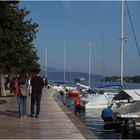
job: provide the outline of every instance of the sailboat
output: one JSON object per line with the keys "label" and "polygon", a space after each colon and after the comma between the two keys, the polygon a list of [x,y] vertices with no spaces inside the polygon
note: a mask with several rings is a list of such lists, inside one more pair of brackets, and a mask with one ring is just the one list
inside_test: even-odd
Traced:
{"label": "sailboat", "polygon": [[[140,89],[130,89],[128,90],[124,90],[120,92],[117,96],[113,98],[113,108],[112,108],[114,113],[116,117],[114,118],[118,118],[118,116],[120,120],[125,120],[125,123],[123,122],[127,127],[128,129],[129,127],[133,128],[130,126],[134,125],[135,128],[137,128],[136,126],[140,127],[140,120],[139,122],[140,114],[140,107],[139,109],[140,103]],[[123,75],[123,51],[124,39],[125,39],[123,35],[123,12],[124,0],[122,0],[122,37],[121,42],[122,50],[121,48],[122,53],[121,55],[122,59],[121,60],[122,64],[121,75]],[[123,78],[121,78],[121,83],[123,87]],[[130,129],[126,130],[129,131],[129,130]],[[133,125],[132,123],[133,121]]]}
{"label": "sailboat", "polygon": [[[108,107],[112,102],[112,100],[118,93],[121,89],[121,86],[119,85],[109,85],[105,86],[104,83],[104,79],[103,81],[103,86],[96,88],[97,89],[93,92],[89,94],[83,94],[83,95],[80,99],[81,102],[80,103],[81,108],[88,109],[96,108],[100,108],[100,109]],[[89,58],[89,74],[90,72],[90,63],[91,61],[89,56]],[[90,78],[90,73],[89,75],[89,80]],[[89,50],[91,50],[90,47]],[[89,55],[90,57],[90,52]],[[90,81],[89,84],[90,86]],[[104,78],[104,74],[103,77]]]}
{"label": "sailboat", "polygon": [[[89,92],[91,89],[91,82],[90,84],[91,80],[91,42],[89,42],[89,55],[88,59],[89,63],[88,66],[89,64],[88,71],[88,85],[87,85],[80,83],[76,83],[78,88],[78,89],[82,91],[82,93],[89,93]],[[81,80],[80,79],[81,82],[86,80],[84,78],[80,78]],[[83,80],[82,81],[82,79],[83,79]]]}
{"label": "sailboat", "polygon": [[89,86],[80,85],[82,86],[80,87],[86,88],[90,92],[86,92],[86,94],[83,94],[81,98],[80,97],[81,104],[80,102],[81,108],[89,109],[94,108],[104,108],[108,106],[109,106],[112,101],[112,100],[118,93],[121,89],[121,86],[119,85],[109,85],[96,88],[96,90],[94,91],[90,91],[90,75],[91,67],[91,45],[89,42]]}
{"label": "sailboat", "polygon": [[120,88],[118,88],[114,90],[114,89],[112,90],[111,88],[111,91],[107,89],[107,91],[105,91],[105,87],[103,87],[99,88],[98,92],[95,93],[97,94],[89,94],[85,96],[80,99],[81,103],[80,102],[81,107],[86,109],[97,108],[106,108],[112,104],[112,101],[114,97],[118,94],[121,89],[122,91],[123,83],[123,56],[124,42],[125,38],[124,37],[124,33],[123,29],[124,31],[123,24],[123,0],[122,1],[122,23],[121,30],[122,28],[121,33],[121,86],[117,85],[115,85],[116,88],[116,86]]}
{"label": "sailboat", "polygon": [[71,96],[77,96],[81,93],[77,90],[77,88],[73,86],[70,86],[66,85],[66,41],[64,41],[64,82],[63,80],[64,83],[63,92],[68,95]]}
{"label": "sailboat", "polygon": [[64,46],[63,51],[64,49],[63,58],[63,63],[64,67],[62,68],[64,68],[63,73],[63,81],[59,81],[55,82],[55,83],[52,87],[52,88],[57,90],[57,91],[61,93],[66,94],[66,90],[70,90],[74,88],[73,87],[67,86],[66,85],[66,43],[64,39]]}

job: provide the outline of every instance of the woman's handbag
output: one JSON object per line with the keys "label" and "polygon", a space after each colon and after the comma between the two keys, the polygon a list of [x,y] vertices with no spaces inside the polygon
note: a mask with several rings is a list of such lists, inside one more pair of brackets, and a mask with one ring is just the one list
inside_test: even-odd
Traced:
{"label": "woman's handbag", "polygon": [[27,89],[20,88],[20,92],[22,96],[28,96],[29,94],[29,90]]}

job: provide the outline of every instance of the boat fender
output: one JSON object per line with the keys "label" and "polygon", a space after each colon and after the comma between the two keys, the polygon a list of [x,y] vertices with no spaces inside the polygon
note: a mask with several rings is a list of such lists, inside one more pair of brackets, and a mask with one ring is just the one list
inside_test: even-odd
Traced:
{"label": "boat fender", "polygon": [[75,99],[75,103],[74,101],[75,106],[80,105],[80,99],[79,98]]}
{"label": "boat fender", "polygon": [[77,99],[76,98],[74,102],[75,106],[75,109],[80,109],[80,99],[78,98]]}

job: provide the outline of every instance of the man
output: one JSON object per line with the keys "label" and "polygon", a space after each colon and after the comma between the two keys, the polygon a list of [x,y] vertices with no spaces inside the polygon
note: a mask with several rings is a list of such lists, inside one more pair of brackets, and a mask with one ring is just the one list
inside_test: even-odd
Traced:
{"label": "man", "polygon": [[[37,115],[34,117],[38,118],[39,117],[40,109],[40,105],[42,93],[42,89],[44,85],[43,79],[41,78],[39,72],[40,74],[40,70],[36,70],[35,75],[31,80],[32,91],[31,98],[31,117],[35,116],[34,115],[34,113],[36,113],[35,115]],[[34,111],[34,107],[36,103],[36,112],[35,112]]]}
{"label": "man", "polygon": [[48,87],[48,80],[49,79],[45,78],[45,88]]}

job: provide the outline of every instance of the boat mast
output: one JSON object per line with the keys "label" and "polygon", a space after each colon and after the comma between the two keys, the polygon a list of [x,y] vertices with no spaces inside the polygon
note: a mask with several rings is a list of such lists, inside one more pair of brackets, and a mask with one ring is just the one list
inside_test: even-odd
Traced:
{"label": "boat mast", "polygon": [[66,76],[66,42],[64,40],[64,82],[65,84]]}
{"label": "boat mast", "polygon": [[103,74],[103,78],[102,76],[103,80],[103,87],[105,83],[105,65],[106,67],[105,58],[105,47],[104,49],[105,45],[105,36],[102,37],[103,41],[103,45],[102,43],[103,50],[102,59],[103,59],[102,62]]}
{"label": "boat mast", "polygon": [[47,55],[47,46],[45,49],[45,77],[47,77],[48,70],[47,69],[47,64],[48,66],[47,62],[47,58],[48,60]]}
{"label": "boat mast", "polygon": [[91,82],[90,84],[91,78],[91,42],[89,42],[89,88],[90,86]]}
{"label": "boat mast", "polygon": [[122,66],[124,66],[123,62],[124,64],[124,40],[125,42],[124,33],[124,0],[122,0],[121,7],[122,8],[121,11],[121,85],[123,88],[123,75],[124,67]]}

